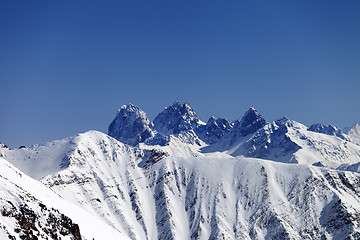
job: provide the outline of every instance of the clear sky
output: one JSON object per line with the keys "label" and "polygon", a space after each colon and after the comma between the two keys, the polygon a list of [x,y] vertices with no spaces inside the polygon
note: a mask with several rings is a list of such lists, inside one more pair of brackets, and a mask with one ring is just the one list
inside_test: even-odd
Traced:
{"label": "clear sky", "polygon": [[332,124],[342,128],[360,122],[360,0],[336,1],[306,0],[266,1],[249,0],[231,1],[137,1],[84,1],[18,1],[2,0],[0,4],[0,92],[1,102],[0,125],[0,140],[11,147],[26,146],[71,136],[88,130],[98,130],[106,133],[109,125],[121,105],[131,102],[145,111],[152,120],[165,107],[177,100],[189,102],[202,120],[207,121],[210,116],[223,117],[233,120],[240,118],[249,107],[254,106],[269,122],[285,116],[307,125],[314,123]]}

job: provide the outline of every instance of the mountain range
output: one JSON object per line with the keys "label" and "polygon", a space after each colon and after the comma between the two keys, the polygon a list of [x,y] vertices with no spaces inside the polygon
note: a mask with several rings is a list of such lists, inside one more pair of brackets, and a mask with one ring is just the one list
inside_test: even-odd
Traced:
{"label": "mountain range", "polygon": [[233,239],[360,239],[360,175],[359,171],[360,155],[360,128],[358,124],[344,132],[331,125],[315,124],[308,127],[285,117],[269,123],[253,108],[249,108],[242,118],[234,121],[212,117],[206,123],[201,121],[188,103],[176,102],[163,110],[152,122],[145,112],[131,104],[122,106],[109,126],[107,134],[96,131],[91,131],[31,148],[10,149],[0,143],[0,187],[1,192],[0,239],[7,239]]}

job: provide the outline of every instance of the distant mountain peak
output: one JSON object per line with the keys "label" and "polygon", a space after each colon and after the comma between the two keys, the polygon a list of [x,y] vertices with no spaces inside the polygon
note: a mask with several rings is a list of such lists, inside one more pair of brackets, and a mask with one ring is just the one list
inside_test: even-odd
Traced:
{"label": "distant mountain peak", "polygon": [[211,116],[208,121],[208,123],[215,122],[217,118],[216,118],[213,116]]}
{"label": "distant mountain peak", "polygon": [[227,133],[232,129],[233,125],[233,124],[226,119],[224,118],[216,118],[212,115],[207,122],[206,125],[202,125],[198,128],[198,132],[202,137],[204,141],[211,144],[216,142],[219,140]]}
{"label": "distant mountain peak", "polygon": [[256,132],[256,131],[264,126],[265,126],[266,122],[264,118],[257,112],[255,108],[251,107],[249,109],[244,115],[241,120],[237,120],[234,125],[234,128],[237,128],[241,136],[245,136],[252,133]]}
{"label": "distant mountain peak", "polygon": [[280,119],[276,120],[275,119],[275,124],[279,126],[284,124],[289,121],[291,120],[285,116],[281,117]]}
{"label": "distant mountain peak", "polygon": [[249,119],[262,118],[262,117],[257,111],[254,107],[250,107],[245,113],[241,120],[242,121],[249,121]]}
{"label": "distant mountain peak", "polygon": [[189,104],[188,102],[182,103],[178,101],[175,101],[172,105],[167,108],[178,109],[176,110],[180,111],[181,115],[189,115],[189,117],[193,117],[197,118],[197,117],[195,112]]}
{"label": "distant mountain peak", "polygon": [[176,107],[180,108],[185,107],[191,108],[188,102],[185,102],[183,103],[179,101],[174,101],[174,103],[169,107]]}
{"label": "distant mountain peak", "polygon": [[320,124],[319,123],[311,125],[308,129],[310,131],[321,133],[329,135],[334,135],[338,137],[343,139],[348,140],[348,138],[343,132],[343,131],[330,124],[328,125]]}
{"label": "distant mountain peak", "polygon": [[187,102],[183,103],[176,101],[171,106],[167,107],[160,113],[158,115],[154,120],[154,128],[159,132],[165,134],[177,134],[183,131],[193,130],[198,127],[200,121],[197,116],[195,112]]}
{"label": "distant mountain peak", "polygon": [[124,143],[129,144],[134,146],[141,142],[143,142],[149,138],[154,136],[155,134],[152,129],[153,124],[148,118],[145,112],[140,109],[133,104],[129,103],[129,104],[121,106],[121,108],[119,109],[115,118],[110,125],[108,129],[108,134],[118,140]]}
{"label": "distant mountain peak", "polygon": [[138,107],[131,103],[127,103],[129,104],[123,105],[121,106],[119,110],[118,108],[118,112],[122,111],[120,110],[125,110],[129,112],[132,111],[130,112],[135,112],[140,110]]}
{"label": "distant mountain peak", "polygon": [[344,132],[347,134],[355,133],[360,134],[360,124],[358,123],[355,124],[351,127],[349,127],[344,129]]}
{"label": "distant mountain peak", "polygon": [[359,123],[356,123],[354,126],[347,131],[348,136],[350,136],[353,142],[359,145],[360,145],[360,127]]}
{"label": "distant mountain peak", "polygon": [[213,116],[211,116],[206,124],[206,126],[207,126],[211,127],[210,126],[214,125],[222,130],[229,129],[230,129],[231,124],[227,119],[223,118],[216,118]]}

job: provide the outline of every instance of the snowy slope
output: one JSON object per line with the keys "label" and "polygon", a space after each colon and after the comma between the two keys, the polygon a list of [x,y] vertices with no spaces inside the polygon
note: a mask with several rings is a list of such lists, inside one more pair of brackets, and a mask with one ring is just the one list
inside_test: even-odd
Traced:
{"label": "snowy slope", "polygon": [[350,141],[349,136],[343,133],[343,131],[339,129],[334,126],[330,125],[318,124],[313,124],[307,129],[310,131],[321,133],[328,135],[333,135],[343,139],[346,140]]}
{"label": "snowy slope", "polygon": [[284,118],[272,123],[268,123],[253,134],[248,135],[244,137],[239,137],[234,141],[234,137],[226,137],[214,144],[203,148],[202,152],[212,152],[216,151],[223,152],[236,156],[256,157],[281,162],[306,164],[310,165],[315,164],[336,168],[343,164],[353,164],[360,161],[360,147],[346,138],[344,139],[337,136],[312,131],[302,124],[292,120]]}
{"label": "snowy slope", "polygon": [[40,178],[49,174],[55,173],[68,166],[69,162],[68,163],[67,153],[73,151],[76,145],[72,142],[72,138],[66,138],[61,140],[57,140],[37,147],[31,148],[12,149],[6,148],[0,148],[0,157],[1,157],[9,161],[18,168],[28,175],[36,179],[40,179]]}
{"label": "snowy slope", "polygon": [[1,157],[0,159],[0,239],[72,239],[110,239],[108,238],[126,239],[127,236],[108,226],[99,219],[91,215],[75,205],[65,201],[52,191],[39,182],[27,176]]}
{"label": "snowy slope", "polygon": [[262,160],[241,158],[237,159],[215,158],[173,158],[161,153],[148,153],[139,158],[137,153],[133,156],[123,153],[125,157],[104,158],[99,148],[92,159],[87,151],[83,152],[87,160],[83,168],[92,169],[84,182],[84,170],[78,170],[70,166],[68,170],[64,170],[56,175],[47,177],[42,181],[67,199],[82,206],[88,211],[96,213],[117,228],[126,230],[128,235],[134,239],[190,239],[214,239],[279,238],[302,239],[306,237],[319,238],[325,236],[341,239],[345,236],[359,236],[359,222],[357,217],[360,210],[359,173],[342,172],[321,168],[282,164]]}
{"label": "snowy slope", "polygon": [[[355,239],[359,238],[360,224],[359,218],[360,210],[360,174],[303,165],[278,163],[271,161],[240,157],[236,158],[212,157],[213,155],[181,158],[169,156],[169,154],[158,150],[144,150],[125,145],[106,135],[95,131],[91,131],[68,139],[74,150],[66,153],[69,164],[64,168],[43,178],[42,182],[67,200],[100,217],[106,222],[133,239],[302,239],[343,239],[347,237]],[[24,162],[33,162],[29,159]]]}
{"label": "snowy slope", "polygon": [[[212,117],[206,124],[200,120],[189,104],[176,102],[158,115],[152,124],[143,111],[131,104],[122,107],[109,127],[109,134],[116,138],[96,131],[91,131],[29,149],[25,148],[10,150],[0,143],[0,156],[30,176],[39,180],[67,201],[78,206],[68,207],[67,203],[58,204],[61,199],[53,197],[44,186],[31,179],[25,183],[14,177],[10,184],[27,184],[23,188],[47,206],[60,210],[55,215],[61,218],[60,213],[64,213],[80,226],[81,235],[91,233],[101,237],[102,227],[109,234],[123,234],[132,239],[351,239],[360,239],[360,174],[360,146],[350,137],[331,125],[314,124],[309,128],[298,122],[285,118],[269,123],[253,108],[249,109],[241,119],[234,122]],[[78,207],[104,221],[95,229],[96,224],[86,225],[83,220],[91,217],[79,217]],[[35,201],[31,208],[46,222],[49,213],[40,213]],[[9,193],[19,191],[15,188],[4,192],[5,199],[17,202]],[[14,230],[14,224],[7,225],[2,220],[1,225]],[[47,198],[38,192],[49,193]]]}
{"label": "snowy slope", "polygon": [[360,144],[360,126],[357,122],[353,127],[348,130],[347,133],[349,135],[353,142],[358,144],[359,146]]}

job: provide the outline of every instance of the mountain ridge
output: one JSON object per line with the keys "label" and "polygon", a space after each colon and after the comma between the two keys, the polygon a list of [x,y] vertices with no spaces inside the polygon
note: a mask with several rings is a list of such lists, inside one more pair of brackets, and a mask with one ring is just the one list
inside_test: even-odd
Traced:
{"label": "mountain ridge", "polygon": [[65,199],[85,209],[95,216],[100,217],[108,224],[133,239],[217,239],[222,237],[232,239],[262,239],[275,238],[296,239],[325,237],[339,240],[344,236],[356,238],[360,231],[356,216],[360,214],[360,174],[340,171],[327,168],[293,164],[287,164],[253,158],[238,157],[226,158],[213,155],[192,158],[170,156],[163,152],[141,149],[124,144],[100,132],[91,131],[67,140],[77,145],[68,156],[71,160],[69,165],[57,173],[48,175],[41,179],[43,183]]}
{"label": "mountain ridge", "polygon": [[[50,210],[52,198],[74,204],[91,216],[92,222],[101,219],[102,228],[121,239],[333,239],[358,239],[360,235],[360,147],[349,135],[330,125],[315,125],[311,128],[285,117],[269,123],[253,108],[249,108],[242,118],[231,122],[225,119],[212,117],[205,123],[201,121],[188,103],[176,102],[159,114],[155,125],[144,112],[132,104],[122,106],[108,129],[112,136],[96,131],[90,131],[30,148],[10,149],[0,143],[0,160],[5,159],[23,172],[24,180],[18,174],[9,181],[4,178],[13,170],[0,169],[0,189],[6,189],[5,199],[12,200],[8,193],[18,191],[7,187],[11,184],[22,186],[25,180],[28,184],[25,190],[32,194],[33,189],[44,188],[57,194],[44,201],[45,206]],[[59,211],[69,215],[73,222],[79,225],[80,232],[85,239],[108,239],[96,230],[90,231],[77,216],[60,206]],[[15,230],[14,224],[9,225],[6,216],[0,216],[0,237],[3,225],[12,235]],[[46,215],[31,207],[41,221],[47,221]],[[27,181],[25,174],[35,178]],[[20,231],[25,232],[26,228],[22,227]],[[20,193],[18,198],[24,198]]]}
{"label": "mountain ridge", "polygon": [[158,146],[162,149],[170,149],[165,146],[173,146],[170,148],[187,148],[191,145],[195,150],[194,155],[198,155],[219,152],[233,157],[240,156],[254,157],[276,161],[294,163],[319,164],[335,168],[343,164],[354,164],[360,160],[360,149],[354,140],[339,129],[331,125],[314,124],[309,127],[290,119],[284,117],[271,123],[267,122],[255,108],[251,107],[246,111],[242,118],[231,122],[225,119],[210,117],[206,124],[197,117],[196,113],[188,103],[175,102],[174,104],[166,108],[155,118],[153,130],[155,136],[150,138],[142,143],[142,146],[147,145]]}

